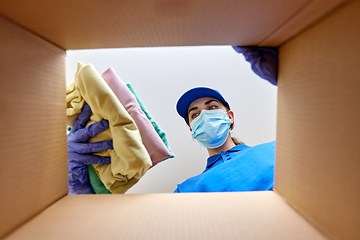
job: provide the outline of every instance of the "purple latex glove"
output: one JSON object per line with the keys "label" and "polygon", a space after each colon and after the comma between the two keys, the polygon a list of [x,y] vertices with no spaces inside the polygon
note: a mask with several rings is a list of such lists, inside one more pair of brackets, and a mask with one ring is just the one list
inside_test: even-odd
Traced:
{"label": "purple latex glove", "polygon": [[251,65],[252,70],[259,76],[264,79],[269,81],[272,84],[276,86],[277,85],[278,65],[278,49],[273,47],[266,47],[248,46],[244,47],[240,46],[233,46],[234,50],[244,55],[246,61],[248,61]]}
{"label": "purple latex glove", "polygon": [[69,194],[95,194],[90,183],[87,165],[92,164],[109,164],[112,158],[94,155],[92,154],[96,152],[113,148],[112,140],[92,143],[85,143],[91,138],[95,136],[109,127],[109,124],[107,120],[102,120],[89,126],[84,128],[89,119],[92,112],[88,104],[86,104],[82,111],[74,122],[74,124],[67,138],[68,144],[68,168],[69,190]]}

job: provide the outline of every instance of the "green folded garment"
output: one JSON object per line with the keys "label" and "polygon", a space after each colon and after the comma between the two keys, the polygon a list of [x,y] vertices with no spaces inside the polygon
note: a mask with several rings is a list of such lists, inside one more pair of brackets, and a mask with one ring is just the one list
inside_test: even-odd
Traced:
{"label": "green folded garment", "polygon": [[105,187],[103,183],[98,176],[92,165],[87,165],[87,170],[88,168],[90,182],[93,189],[96,194],[111,194],[111,192]]}
{"label": "green folded garment", "polygon": [[126,83],[126,85],[129,89],[134,95],[141,108],[141,109],[145,114],[152,124],[154,128],[164,143],[171,154],[171,156],[167,158],[166,157],[163,161],[170,158],[174,158],[174,155],[170,147],[167,139],[166,134],[160,127],[150,114],[149,115],[148,111],[145,106],[142,102],[139,97],[130,83]]}
{"label": "green folded garment", "polygon": [[[166,157],[163,161],[170,158],[174,158],[174,155],[170,147],[167,139],[166,134],[160,127],[150,114],[148,112],[145,106],[140,99],[134,89],[130,83],[125,84],[134,95],[141,108],[141,109],[149,120],[159,136],[162,140],[171,154],[171,156],[167,158]],[[99,178],[92,166],[93,165],[88,165],[89,176],[91,185],[93,189],[96,194],[111,194],[111,192],[107,189]]]}

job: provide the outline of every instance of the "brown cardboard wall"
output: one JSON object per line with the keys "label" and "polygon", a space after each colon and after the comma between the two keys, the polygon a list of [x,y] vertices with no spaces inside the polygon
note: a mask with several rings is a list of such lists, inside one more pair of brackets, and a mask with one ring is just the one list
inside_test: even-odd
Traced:
{"label": "brown cardboard wall", "polygon": [[285,22],[270,35],[270,36],[258,45],[263,46],[272,46],[277,47],[283,44],[291,38],[297,35],[303,30],[316,22],[326,15],[346,2],[349,2],[349,0],[312,0],[314,1],[309,1],[298,11],[294,14]]}
{"label": "brown cardboard wall", "polygon": [[280,48],[278,94],[278,114],[276,164],[275,177],[275,190],[287,199],[290,204],[335,239],[360,239],[360,150],[360,107],[360,77],[359,73],[360,61],[360,0],[351,2],[311,28]]}
{"label": "brown cardboard wall", "polygon": [[1,121],[0,128],[0,148],[1,152],[0,185],[1,196],[0,201],[1,210],[0,217],[0,237],[17,227],[67,193],[67,161],[66,142],[65,66],[65,51],[60,49],[16,25],[0,17],[0,103]]}
{"label": "brown cardboard wall", "polygon": [[231,240],[246,239],[262,240],[266,239],[275,240],[309,240],[326,239],[315,228],[299,215],[275,193],[271,191],[264,192],[218,193],[151,194],[141,195],[136,194],[132,195],[68,195],[57,202],[31,221],[9,236],[8,240],[13,239],[75,239],[112,239],[195,240],[204,239],[208,240],[223,239]]}
{"label": "brown cardboard wall", "polygon": [[[274,41],[267,41],[266,44],[278,46],[279,42],[284,42],[290,35],[285,31],[276,32],[282,29],[285,23],[303,10],[311,10],[311,17],[302,17],[307,14],[301,14],[301,20],[287,26],[287,30],[291,29],[291,34],[295,33],[320,17],[345,0],[298,0],[294,1],[282,0],[229,0],[225,1],[217,0],[176,1],[162,0],[101,1],[89,0],[54,0],[50,1],[38,0],[1,0],[0,5],[0,13],[64,49],[112,48],[117,47],[173,46],[196,45],[257,45],[275,33]],[[308,5],[320,6],[322,10],[313,12],[314,8],[308,8]]]}

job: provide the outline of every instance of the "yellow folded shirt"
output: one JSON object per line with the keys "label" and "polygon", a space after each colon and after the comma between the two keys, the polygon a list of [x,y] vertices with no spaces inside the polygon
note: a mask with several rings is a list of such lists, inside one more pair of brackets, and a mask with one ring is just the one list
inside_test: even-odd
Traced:
{"label": "yellow folded shirt", "polygon": [[72,126],[75,119],[76,119],[85,103],[88,103],[91,108],[93,113],[91,116],[87,126],[106,118],[109,122],[109,129],[90,139],[89,142],[95,142],[109,140],[113,139],[113,145],[114,149],[96,153],[99,155],[111,157],[111,164],[100,165],[94,164],[93,167],[106,188],[113,193],[124,193],[132,186],[138,182],[139,180],[152,165],[150,157],[143,143],[137,127],[133,120],[104,80],[91,64],[85,65],[79,62],[76,74],[75,79],[67,85],[67,93],[66,97],[67,103],[67,110],[68,126]]}

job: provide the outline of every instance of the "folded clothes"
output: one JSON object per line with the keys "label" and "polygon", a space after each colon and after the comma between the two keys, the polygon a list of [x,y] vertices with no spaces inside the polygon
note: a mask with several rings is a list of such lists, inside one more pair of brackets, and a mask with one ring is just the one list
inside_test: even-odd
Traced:
{"label": "folded clothes", "polygon": [[149,120],[157,133],[171,154],[170,157],[166,158],[161,161],[163,161],[170,158],[174,158],[174,155],[171,149],[167,139],[166,134],[161,128],[151,115],[150,115],[148,111],[136,92],[135,91],[133,87],[130,83],[126,83],[126,85],[132,93],[136,98],[137,101],[140,106],[142,111],[144,112],[146,116]]}
{"label": "folded clothes", "polygon": [[138,128],[143,142],[150,156],[153,166],[165,159],[170,157],[171,154],[162,140],[159,136],[151,123],[145,114],[142,110],[136,98],[125,84],[119,77],[112,68],[108,68],[102,75],[102,76],[126,110],[134,120]]}
{"label": "folded clothes", "polygon": [[[109,67],[102,75],[105,81],[106,81],[117,97],[134,120],[138,127],[144,144],[151,158],[154,167],[158,163],[167,159],[174,157],[170,147],[165,133],[149,113],[130,83],[124,84],[122,80],[117,75],[113,69]],[[90,181],[95,193],[100,194],[106,194],[110,193],[102,183],[91,166],[88,166],[90,178]]]}
{"label": "folded clothes", "polygon": [[80,112],[85,103],[89,104],[93,112],[88,125],[106,118],[109,122],[109,129],[90,139],[89,143],[113,139],[114,149],[99,153],[99,155],[111,157],[111,163],[103,165],[93,165],[94,169],[107,189],[112,193],[124,193],[139,180],[152,165],[150,157],[142,141],[140,133],[134,121],[104,80],[91,64],[85,65],[79,62],[75,80],[71,82],[67,85],[67,106],[68,126],[72,126],[74,121]]}

